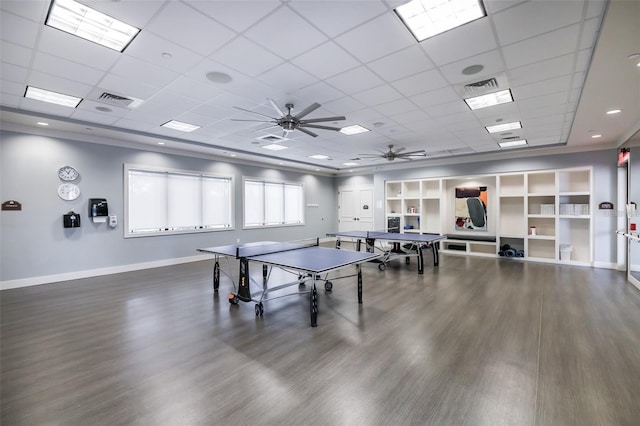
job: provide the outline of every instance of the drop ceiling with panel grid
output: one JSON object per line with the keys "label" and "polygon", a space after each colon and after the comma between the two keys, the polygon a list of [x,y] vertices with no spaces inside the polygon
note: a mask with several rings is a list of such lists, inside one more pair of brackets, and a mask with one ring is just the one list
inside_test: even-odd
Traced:
{"label": "drop ceiling with panel grid", "polygon": [[[51,2],[3,0],[0,4],[2,29],[0,94],[2,129],[155,150],[263,163],[267,165],[337,173],[392,164],[384,158],[353,160],[363,154],[388,150],[388,145],[427,152],[427,160],[412,160],[411,167],[435,161],[457,161],[459,157],[485,158],[568,152],[617,147],[631,138],[640,128],[640,60],[632,55],[640,52],[640,1],[563,0],[551,1],[483,0],[487,16],[418,43],[393,10],[406,1],[239,1],[85,0],[83,4],[142,29],[128,47],[121,53],[44,25]],[[269,98],[282,109],[293,103],[293,114],[316,102],[322,105],[305,118],[345,116],[345,121],[322,123],[335,128],[359,124],[371,131],[350,136],[331,130],[315,130],[317,138],[296,130],[287,133],[262,123],[235,121],[262,117],[242,110],[275,116]],[[472,111],[464,102],[479,84],[511,89],[515,102]],[[29,85],[83,98],[76,108],[63,107],[23,97]],[[521,120],[521,130],[489,135],[484,126]],[[160,126],[172,119],[201,126],[187,133]],[[517,138],[527,139],[527,148],[501,149],[497,142]],[[288,148],[274,151],[261,148],[274,142]],[[622,108],[622,113],[607,117],[607,109]],[[36,126],[37,121],[49,121],[47,128]],[[317,153],[329,158],[312,159]]]}

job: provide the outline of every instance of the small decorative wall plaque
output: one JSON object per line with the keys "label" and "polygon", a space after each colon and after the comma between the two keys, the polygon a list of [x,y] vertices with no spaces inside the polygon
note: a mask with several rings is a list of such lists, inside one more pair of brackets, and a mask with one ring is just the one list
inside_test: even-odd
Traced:
{"label": "small decorative wall plaque", "polygon": [[9,200],[4,202],[3,201],[1,208],[2,211],[22,211],[22,204],[14,200]]}
{"label": "small decorative wall plaque", "polygon": [[613,210],[614,208],[614,204],[611,202],[603,202],[599,204],[599,209],[604,210]]}

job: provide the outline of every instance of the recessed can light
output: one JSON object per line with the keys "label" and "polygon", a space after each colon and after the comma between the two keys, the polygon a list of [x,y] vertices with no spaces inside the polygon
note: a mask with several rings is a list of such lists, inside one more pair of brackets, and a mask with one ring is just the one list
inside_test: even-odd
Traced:
{"label": "recessed can light", "polygon": [[222,84],[226,84],[232,81],[232,77],[231,76],[227,74],[222,72],[213,71],[206,74],[206,78],[211,81],[215,83]]}
{"label": "recessed can light", "polygon": [[611,115],[620,113],[623,110],[619,109],[613,109],[608,111],[607,110],[606,114]]}
{"label": "recessed can light", "polygon": [[35,124],[42,126],[47,126],[50,124],[46,122],[38,122]]}
{"label": "recessed can light", "polygon": [[595,138],[599,138],[603,136],[600,134],[595,134],[590,137]]}

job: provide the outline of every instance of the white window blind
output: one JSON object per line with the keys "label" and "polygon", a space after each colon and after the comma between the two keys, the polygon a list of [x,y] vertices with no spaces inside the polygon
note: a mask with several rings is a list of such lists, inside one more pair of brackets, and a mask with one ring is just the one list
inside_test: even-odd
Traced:
{"label": "white window blind", "polygon": [[304,204],[304,196],[303,185],[297,183],[275,182],[251,179],[244,179],[244,228],[290,225],[300,225],[304,224],[303,208]]}
{"label": "white window blind", "polygon": [[233,229],[233,203],[232,178],[198,174],[167,170],[147,170],[127,166],[124,171],[127,190],[127,225],[126,236],[154,235],[172,233],[208,231],[218,229]]}

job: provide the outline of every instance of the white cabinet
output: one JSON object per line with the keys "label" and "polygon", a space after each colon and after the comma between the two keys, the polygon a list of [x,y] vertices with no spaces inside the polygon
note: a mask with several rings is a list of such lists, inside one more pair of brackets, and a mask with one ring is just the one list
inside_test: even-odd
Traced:
{"label": "white cabinet", "polygon": [[400,232],[459,234],[453,230],[451,223],[454,218],[454,192],[456,187],[473,185],[486,186],[489,191],[487,211],[488,228],[486,233],[472,233],[476,236],[486,236],[488,241],[457,239],[447,239],[442,244],[443,252],[488,256],[497,256],[504,253],[502,249],[507,247],[514,250],[520,258],[535,261],[572,263],[582,265],[593,265],[593,231],[592,168],[577,168],[487,175],[474,178],[458,177],[397,181],[387,181],[385,185],[387,222],[394,219]]}

